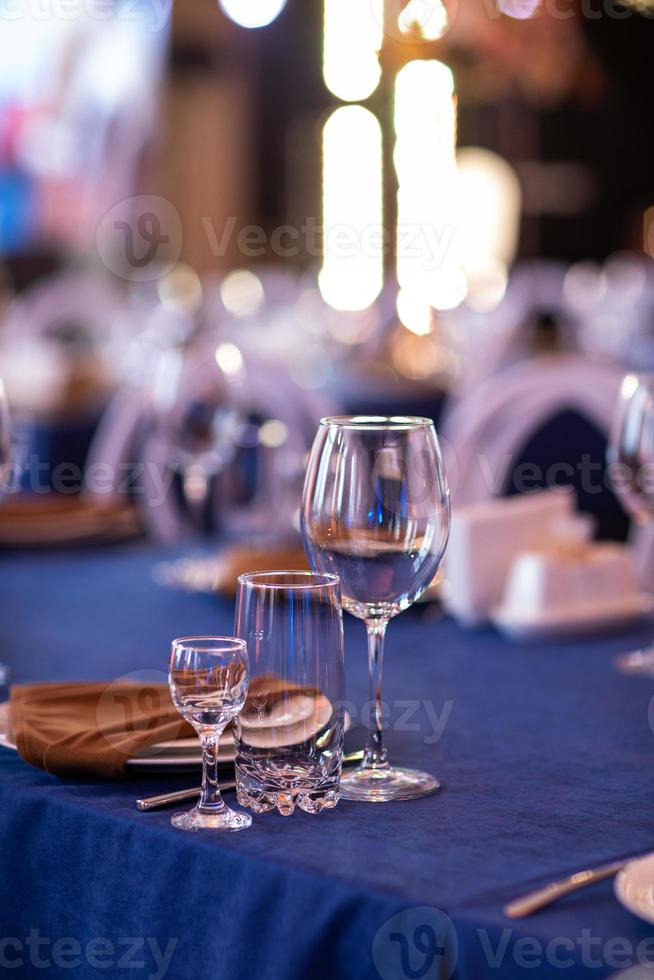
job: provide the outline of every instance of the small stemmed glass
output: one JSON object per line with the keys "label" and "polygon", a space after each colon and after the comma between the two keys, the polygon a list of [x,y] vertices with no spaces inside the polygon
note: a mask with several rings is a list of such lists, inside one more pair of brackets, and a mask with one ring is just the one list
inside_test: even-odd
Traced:
{"label": "small stemmed glass", "polygon": [[203,769],[200,800],[192,810],[173,815],[170,822],[176,827],[187,830],[213,829],[218,830],[240,830],[250,826],[253,818],[248,814],[232,810],[225,804],[220,792],[218,770],[220,739],[227,725],[239,714],[245,703],[249,681],[247,647],[245,640],[231,637],[185,637],[173,641],[169,669],[169,684],[173,702],[180,713],[196,730],[201,741]]}
{"label": "small stemmed glass", "polygon": [[339,575],[344,609],[365,622],[368,638],[371,711],[370,735],[363,762],[358,769],[349,771],[341,778],[341,796],[346,799],[377,801],[415,798],[434,792],[441,785],[431,774],[389,765],[383,735],[381,682],[385,631],[389,620],[410,606],[434,579],[444,556],[450,525],[449,488],[433,422],[427,418],[354,416],[323,418],[313,445],[306,476],[302,509],[302,529],[305,546],[315,570]]}

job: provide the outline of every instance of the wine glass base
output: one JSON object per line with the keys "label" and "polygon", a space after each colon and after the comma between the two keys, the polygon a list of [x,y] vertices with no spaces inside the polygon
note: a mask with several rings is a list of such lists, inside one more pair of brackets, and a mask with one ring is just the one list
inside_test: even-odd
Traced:
{"label": "wine glass base", "polygon": [[194,831],[203,830],[236,831],[248,828],[252,822],[251,814],[233,810],[227,807],[214,813],[202,812],[196,807],[188,811],[174,814],[171,818],[171,824],[178,829]]}
{"label": "wine glass base", "polygon": [[414,799],[429,795],[440,789],[442,784],[434,777],[424,772],[407,768],[390,767],[381,769],[359,768],[343,774],[340,785],[340,795],[342,799],[373,802]]}
{"label": "wine glass base", "polygon": [[646,676],[650,677],[654,676],[654,648],[651,647],[646,649],[635,651],[618,656],[614,662],[617,669],[622,673]]}

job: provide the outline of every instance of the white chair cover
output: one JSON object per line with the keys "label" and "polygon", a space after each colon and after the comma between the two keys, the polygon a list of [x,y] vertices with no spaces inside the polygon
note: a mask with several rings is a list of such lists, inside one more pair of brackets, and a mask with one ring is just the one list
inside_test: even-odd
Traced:
{"label": "white chair cover", "polygon": [[456,464],[454,502],[458,505],[479,502],[500,494],[515,458],[529,439],[548,419],[567,409],[576,410],[608,435],[622,375],[621,369],[574,355],[555,355],[524,362],[507,369],[487,380],[455,403],[442,424],[442,433]]}

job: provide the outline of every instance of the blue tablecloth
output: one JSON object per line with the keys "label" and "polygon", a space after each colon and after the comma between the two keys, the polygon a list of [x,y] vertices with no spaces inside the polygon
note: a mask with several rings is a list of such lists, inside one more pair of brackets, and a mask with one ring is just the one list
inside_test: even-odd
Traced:
{"label": "blue tablecloth", "polygon": [[[615,674],[611,656],[644,637],[645,631],[567,644],[511,645],[490,631],[465,633],[450,621],[432,622],[416,609],[405,614],[389,628],[384,690],[390,713],[389,745],[397,763],[417,764],[443,778],[448,788],[435,796],[406,803],[367,805],[344,801],[326,815],[256,816],[252,830],[234,835],[189,834],[170,828],[168,810],[141,815],[133,806],[136,796],[189,784],[189,776],[144,777],[122,784],[61,780],[32,769],[8,749],[0,749],[0,971],[19,976],[97,977],[168,976],[172,980],[244,977],[270,980],[449,977],[479,980],[488,977],[604,977],[654,954],[654,930],[621,908],[608,881],[521,922],[511,922],[502,915],[502,902],[519,892],[579,867],[654,847],[654,736],[650,727],[653,683]],[[165,670],[169,641],[176,634],[231,631],[232,605],[214,598],[167,591],[152,581],[152,566],[162,555],[142,545],[112,550],[4,556],[0,560],[0,660],[11,663],[14,681],[107,678],[146,668]],[[348,693],[358,713],[367,698],[363,625],[349,620],[346,630]]]}

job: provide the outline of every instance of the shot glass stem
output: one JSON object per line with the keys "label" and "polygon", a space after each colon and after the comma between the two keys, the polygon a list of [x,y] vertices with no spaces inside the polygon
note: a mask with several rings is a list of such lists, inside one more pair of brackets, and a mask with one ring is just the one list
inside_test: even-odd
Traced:
{"label": "shot glass stem", "polygon": [[199,732],[202,751],[202,778],[200,799],[197,806],[199,811],[207,813],[218,813],[226,807],[220,792],[218,768],[219,744],[223,729],[219,731],[215,730],[209,733]]}
{"label": "shot glass stem", "polygon": [[366,769],[383,769],[388,767],[387,754],[383,739],[382,694],[382,678],[384,641],[388,620],[366,620],[368,646],[369,676],[370,686],[370,724],[367,744],[361,768]]}

